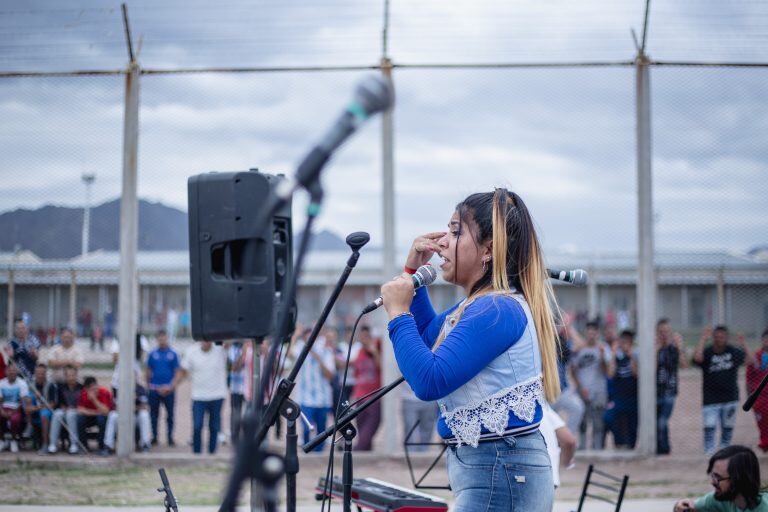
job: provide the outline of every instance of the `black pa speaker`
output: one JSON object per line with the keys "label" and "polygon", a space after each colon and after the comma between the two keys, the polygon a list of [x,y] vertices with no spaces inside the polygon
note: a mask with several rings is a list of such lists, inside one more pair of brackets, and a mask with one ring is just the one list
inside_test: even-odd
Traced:
{"label": "black pa speaker", "polygon": [[261,338],[271,333],[275,323],[274,318],[283,284],[291,277],[293,268],[291,210],[290,202],[273,216],[271,224],[264,226],[255,226],[256,217],[282,177],[262,173],[253,169],[245,172],[207,173],[191,177],[188,181],[188,201],[192,337],[197,340],[217,340],[239,338]]}

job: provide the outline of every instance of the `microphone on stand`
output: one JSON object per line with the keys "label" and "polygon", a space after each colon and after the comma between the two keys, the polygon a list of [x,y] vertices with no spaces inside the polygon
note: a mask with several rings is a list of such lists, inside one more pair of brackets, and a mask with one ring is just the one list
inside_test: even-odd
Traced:
{"label": "microphone on stand", "polygon": [[[437,279],[437,271],[430,265],[423,265],[411,276],[413,282],[414,290],[431,284]],[[366,314],[380,307],[383,303],[383,298],[380,296],[363,309],[362,314]]]}
{"label": "microphone on stand", "polygon": [[286,201],[299,186],[310,187],[334,151],[354,133],[366,120],[375,114],[389,109],[394,104],[394,94],[391,84],[386,78],[376,75],[369,75],[359,82],[355,90],[352,100],[344,109],[337,119],[311,151],[307,154],[299,165],[293,178],[288,178],[280,182],[276,189],[276,194],[280,201]]}
{"label": "microphone on stand", "polygon": [[567,270],[547,269],[548,274],[550,278],[569,283],[575,286],[585,286],[588,281],[588,275],[586,271],[582,269]]}

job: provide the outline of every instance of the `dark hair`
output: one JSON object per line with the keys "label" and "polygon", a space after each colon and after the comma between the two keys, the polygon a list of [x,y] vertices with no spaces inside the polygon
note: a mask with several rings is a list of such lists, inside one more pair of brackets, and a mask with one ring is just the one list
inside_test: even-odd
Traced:
{"label": "dark hair", "polygon": [[96,383],[97,381],[95,377],[91,376],[86,376],[84,379],[83,383],[83,387],[87,388],[91,385]]}
{"label": "dark hair", "polygon": [[662,325],[667,324],[671,323],[670,322],[669,318],[665,317],[659,318],[656,324],[657,329]]}
{"label": "dark hair", "polygon": [[591,328],[595,329],[599,329],[599,324],[598,322],[593,320],[594,321],[589,321],[586,323],[586,327],[587,329]]}
{"label": "dark hair", "polygon": [[167,331],[165,328],[161,328],[156,331],[156,336],[167,335]]}
{"label": "dark hair", "polygon": [[47,369],[47,364],[43,363],[44,362],[40,362],[36,364],[36,367],[41,367]]}
{"label": "dark hair", "polygon": [[367,325],[363,325],[360,329],[361,332],[370,332],[370,327]]}
{"label": "dark hair", "polygon": [[67,326],[64,326],[60,328],[60,335],[64,333],[64,332],[68,332],[74,335],[75,334],[73,329],[71,327]]}
{"label": "dark hair", "polygon": [[726,325],[722,325],[722,324],[716,326],[713,331],[716,332],[720,331],[721,332],[728,333],[728,328]]}
{"label": "dark hair", "polygon": [[728,460],[728,475],[730,480],[732,497],[740,495],[744,498],[748,509],[754,509],[760,502],[760,469],[757,457],[750,448],[739,445],[732,445],[716,452],[709,460],[707,474],[711,473],[714,463],[719,460]]}
{"label": "dark hair", "polygon": [[761,337],[763,337],[768,336],[768,328],[766,328],[762,333]]}
{"label": "dark hair", "polygon": [[[541,247],[532,218],[525,204],[520,196],[503,188],[497,188],[493,192],[477,193],[470,195],[456,206],[459,223],[457,243],[471,221],[477,230],[466,229],[476,247],[491,241],[491,259],[486,262],[483,274],[471,287],[467,300],[459,311],[477,297],[486,293],[509,293],[512,287],[525,298],[530,308],[539,340],[545,396],[551,401],[556,400],[560,387],[557,369],[557,333],[553,311],[557,309],[557,302],[548,278]],[[455,273],[459,273],[458,242],[454,256]],[[438,338],[436,347],[442,342],[444,338]]]}
{"label": "dark hair", "polygon": [[620,333],[620,337],[627,337],[633,340],[635,336],[635,332],[629,329],[625,329]]}
{"label": "dark hair", "polygon": [[71,365],[67,365],[63,368],[65,372],[69,370],[72,370],[77,371],[77,369],[75,366]]}

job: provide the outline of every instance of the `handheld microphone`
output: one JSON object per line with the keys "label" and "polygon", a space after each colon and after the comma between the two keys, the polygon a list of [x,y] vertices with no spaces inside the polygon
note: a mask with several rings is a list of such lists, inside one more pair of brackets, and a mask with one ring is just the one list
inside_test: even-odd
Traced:
{"label": "handheld microphone", "polygon": [[569,283],[575,286],[585,286],[588,281],[588,274],[585,270],[581,269],[567,270],[547,269],[550,278]]}
{"label": "handheld microphone", "polygon": [[[413,282],[414,290],[431,284],[437,279],[437,271],[430,265],[423,265],[411,276]],[[362,314],[366,314],[380,307],[383,303],[383,298],[380,296],[363,309]]]}
{"label": "handheld microphone", "polygon": [[352,100],[317,144],[304,158],[298,167],[293,179],[284,180],[277,186],[276,193],[281,200],[287,200],[299,186],[310,187],[334,151],[370,117],[379,112],[386,110],[392,106],[394,93],[390,83],[387,79],[377,75],[371,75],[366,77],[358,83]]}

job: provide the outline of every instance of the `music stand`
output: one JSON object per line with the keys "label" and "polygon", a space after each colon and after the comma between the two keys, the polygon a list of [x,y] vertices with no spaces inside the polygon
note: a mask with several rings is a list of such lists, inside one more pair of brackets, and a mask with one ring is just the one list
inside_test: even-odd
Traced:
{"label": "music stand", "polygon": [[[408,433],[403,444],[407,463],[410,475],[414,488],[419,489],[444,490],[451,490],[450,485],[438,486],[422,485],[422,483],[441,459],[448,447],[447,443],[433,442],[424,443],[420,442],[412,442],[409,440],[421,421],[418,419]],[[410,446],[441,446],[441,450],[423,474],[417,480],[415,476],[408,448]]]}

